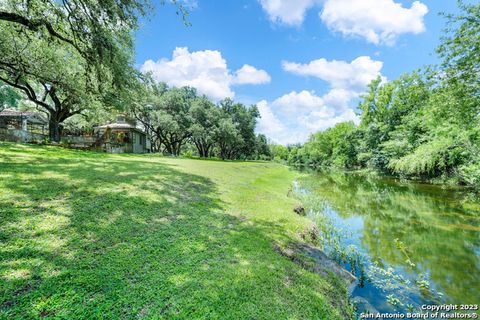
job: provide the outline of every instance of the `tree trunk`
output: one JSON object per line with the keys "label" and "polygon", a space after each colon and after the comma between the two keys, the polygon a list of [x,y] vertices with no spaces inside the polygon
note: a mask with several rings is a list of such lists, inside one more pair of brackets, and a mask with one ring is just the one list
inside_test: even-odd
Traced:
{"label": "tree trunk", "polygon": [[53,87],[50,91],[50,96],[54,103],[54,107],[49,110],[50,115],[49,120],[49,137],[51,141],[56,142],[60,142],[62,133],[63,126],[63,122],[75,114],[79,113],[78,111],[72,112],[70,108],[65,101],[61,102],[59,98],[58,98],[56,94],[56,89],[55,91]]}
{"label": "tree trunk", "polygon": [[225,160],[226,155],[226,151],[224,146],[220,146],[220,156],[222,160]]}
{"label": "tree trunk", "polygon": [[198,140],[194,139],[194,143],[197,149],[198,153],[200,157],[204,157],[204,149],[202,143]]}
{"label": "tree trunk", "polygon": [[204,156],[205,158],[209,158],[210,154],[210,152],[212,145],[211,143],[205,143],[204,148]]}
{"label": "tree trunk", "polygon": [[49,121],[49,139],[54,142],[60,142],[61,136],[62,126],[60,122],[52,116],[51,117]]}
{"label": "tree trunk", "polygon": [[208,158],[209,154],[209,147],[206,143],[202,143],[201,157],[206,158]]}
{"label": "tree trunk", "polygon": [[163,142],[165,143],[163,143],[168,154],[172,156],[174,155],[173,148],[171,144],[165,141]]}
{"label": "tree trunk", "polygon": [[209,152],[210,146],[206,146],[204,149],[204,157],[207,158],[208,158],[209,154]]}
{"label": "tree trunk", "polygon": [[180,156],[182,143],[181,142],[177,142],[176,145],[175,152],[175,156]]}

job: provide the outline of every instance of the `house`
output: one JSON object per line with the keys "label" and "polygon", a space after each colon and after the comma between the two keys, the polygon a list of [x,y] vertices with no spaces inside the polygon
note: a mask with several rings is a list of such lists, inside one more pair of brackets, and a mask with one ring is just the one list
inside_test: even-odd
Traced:
{"label": "house", "polygon": [[146,153],[150,152],[150,143],[145,132],[133,123],[126,121],[124,116],[118,117],[116,122],[103,125],[95,128],[95,134],[97,137],[96,147],[104,150],[109,153]]}
{"label": "house", "polygon": [[31,112],[12,110],[7,109],[0,112],[0,140],[16,142],[29,142],[42,140],[47,137],[48,120],[44,115],[38,112]]}

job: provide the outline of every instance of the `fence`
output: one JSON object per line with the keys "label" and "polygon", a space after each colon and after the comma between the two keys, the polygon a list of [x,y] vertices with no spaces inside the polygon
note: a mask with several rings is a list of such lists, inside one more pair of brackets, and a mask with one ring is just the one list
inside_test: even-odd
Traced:
{"label": "fence", "polygon": [[39,142],[47,138],[47,136],[42,134],[16,129],[10,129],[0,128],[0,141],[20,142],[22,143]]}
{"label": "fence", "polygon": [[[132,143],[127,143],[119,144],[106,141],[105,136],[87,135],[82,136],[72,135],[67,135],[61,137],[60,145],[70,148],[76,149],[104,151],[111,153],[132,153],[135,151]],[[46,140],[49,136],[45,135],[17,129],[10,129],[0,128],[0,141],[5,141],[21,143],[38,143]],[[145,152],[143,150],[137,153]]]}
{"label": "fence", "polygon": [[[46,135],[18,129],[12,129],[0,128],[0,141],[5,141],[21,143],[37,143],[45,140],[49,137]],[[96,142],[98,138],[95,136],[75,136],[69,135],[67,136],[62,136],[60,143],[72,148],[83,149],[89,149],[93,147]]]}
{"label": "fence", "polygon": [[96,147],[94,146],[98,139],[98,137],[94,136],[78,136],[68,135],[66,136],[62,136],[61,141],[62,144],[66,144],[68,147],[78,149],[91,149]]}

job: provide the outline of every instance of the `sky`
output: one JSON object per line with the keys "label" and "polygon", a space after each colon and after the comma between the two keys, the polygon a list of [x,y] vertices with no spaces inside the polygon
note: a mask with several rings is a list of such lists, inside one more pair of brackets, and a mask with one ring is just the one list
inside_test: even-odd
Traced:
{"label": "sky", "polygon": [[454,13],[458,11],[455,0],[425,0],[417,1],[395,0],[180,0],[189,9],[189,26],[185,26],[173,5],[157,5],[148,18],[141,20],[141,26],[136,35],[136,67],[143,72],[151,72],[156,80],[165,82],[171,86],[192,86],[215,102],[228,97],[248,105],[256,104],[261,114],[256,131],[266,135],[271,142],[285,145],[305,142],[312,133],[326,129],[342,121],[359,121],[357,103],[372,80],[380,76],[385,81],[395,79],[400,75],[437,62],[435,49],[439,43],[445,21],[440,12]]}

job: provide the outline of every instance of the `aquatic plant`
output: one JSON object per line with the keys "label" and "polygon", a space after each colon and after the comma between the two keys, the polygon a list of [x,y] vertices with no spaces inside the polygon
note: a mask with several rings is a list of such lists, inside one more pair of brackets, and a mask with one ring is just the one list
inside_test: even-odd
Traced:
{"label": "aquatic plant", "polygon": [[[352,231],[337,225],[332,214],[336,209],[332,208],[326,199],[304,187],[298,180],[293,187],[294,194],[304,206],[307,212],[307,216],[315,222],[319,231],[319,239],[320,245],[327,255],[341,264],[358,278],[358,286],[363,287],[367,282],[383,292],[386,302],[396,309],[407,310],[411,311],[419,308],[419,300],[441,303],[443,295],[435,290],[430,283],[426,274],[418,274],[417,266],[412,260],[411,251],[405,243],[398,238],[393,239],[393,249],[398,251],[396,255],[392,250],[392,255],[400,259],[405,267],[394,268],[384,261],[380,260],[374,260],[359,248],[351,243]],[[383,194],[382,190],[375,190],[384,199],[388,199],[388,194]],[[408,273],[408,278],[403,274],[404,272]],[[335,184],[330,188],[336,188]],[[376,211],[377,215],[382,213]]]}

